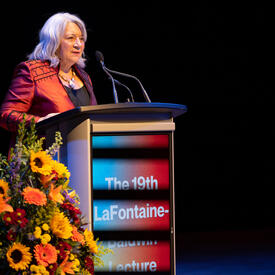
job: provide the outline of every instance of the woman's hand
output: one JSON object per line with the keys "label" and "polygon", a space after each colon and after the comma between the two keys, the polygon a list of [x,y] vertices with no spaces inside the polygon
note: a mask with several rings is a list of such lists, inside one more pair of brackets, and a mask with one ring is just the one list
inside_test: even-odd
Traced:
{"label": "woman's hand", "polygon": [[47,115],[43,117],[42,117],[37,121],[40,122],[51,117],[60,114],[58,113],[51,113]]}

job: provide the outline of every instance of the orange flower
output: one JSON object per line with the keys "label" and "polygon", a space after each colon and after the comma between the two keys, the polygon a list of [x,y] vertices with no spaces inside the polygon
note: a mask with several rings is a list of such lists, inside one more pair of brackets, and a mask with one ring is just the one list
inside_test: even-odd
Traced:
{"label": "orange flower", "polygon": [[46,267],[50,264],[56,263],[57,259],[57,252],[55,248],[55,247],[50,244],[46,244],[46,245],[39,244],[34,247],[34,255],[36,260],[39,265],[42,265]]}
{"label": "orange flower", "polygon": [[74,226],[73,225],[72,235],[71,239],[74,241],[81,243],[83,246],[85,243],[84,236],[80,233],[78,231],[76,227]]}
{"label": "orange flower", "polygon": [[44,188],[48,188],[50,181],[56,176],[55,174],[45,175],[41,174],[40,177],[41,184],[42,184]]}
{"label": "orange flower", "polygon": [[59,268],[60,266],[61,271],[61,275],[65,275],[66,273],[71,274],[75,274],[73,270],[72,269],[74,263],[72,262],[68,262],[68,256],[67,254],[64,260],[60,265]]}
{"label": "orange flower", "polygon": [[55,202],[62,203],[63,203],[64,198],[60,192],[62,188],[62,185],[61,185],[56,188],[53,187],[53,184],[50,185],[49,199]]}
{"label": "orange flower", "polygon": [[41,191],[39,189],[30,187],[26,187],[23,191],[22,196],[23,194],[26,203],[31,204],[37,205],[40,206],[46,205],[47,201],[46,195]]}
{"label": "orange flower", "polygon": [[5,199],[5,198],[2,197],[4,196],[0,196],[0,213],[7,212],[13,212],[13,209],[11,205],[7,204],[7,200],[8,202],[10,198]]}

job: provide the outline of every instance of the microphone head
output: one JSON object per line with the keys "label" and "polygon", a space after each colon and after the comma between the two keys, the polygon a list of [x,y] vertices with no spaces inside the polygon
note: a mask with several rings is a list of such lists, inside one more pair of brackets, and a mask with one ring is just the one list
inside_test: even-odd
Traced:
{"label": "microphone head", "polygon": [[96,59],[98,62],[103,63],[104,63],[104,58],[103,54],[99,51],[96,51],[95,53]]}

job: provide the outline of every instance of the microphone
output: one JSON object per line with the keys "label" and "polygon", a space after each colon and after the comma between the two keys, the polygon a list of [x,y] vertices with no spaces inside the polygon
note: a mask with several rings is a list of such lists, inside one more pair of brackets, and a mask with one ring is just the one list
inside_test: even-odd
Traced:
{"label": "microphone", "polygon": [[104,64],[104,58],[103,54],[99,51],[96,51],[96,55],[98,60],[102,65],[104,68],[105,73],[106,71],[110,73],[117,74],[122,76],[131,78],[137,81],[141,89],[145,99],[146,99],[146,101],[150,103],[151,101],[147,93],[142,84],[137,77],[136,77],[132,75],[116,71],[108,69]]}
{"label": "microphone", "polygon": [[[134,98],[132,92],[131,91],[126,85],[115,79],[114,78],[114,82],[120,86],[126,89],[130,95],[131,99],[131,102],[134,102]],[[130,101],[128,97],[127,99],[128,103]]]}
{"label": "microphone", "polygon": [[96,51],[96,60],[100,63],[102,68],[107,75],[108,75],[109,79],[111,79],[112,83],[113,93],[115,103],[118,103],[118,98],[117,91],[115,85],[115,81],[111,74],[107,71],[105,66],[104,63],[104,58],[102,53],[98,51]]}

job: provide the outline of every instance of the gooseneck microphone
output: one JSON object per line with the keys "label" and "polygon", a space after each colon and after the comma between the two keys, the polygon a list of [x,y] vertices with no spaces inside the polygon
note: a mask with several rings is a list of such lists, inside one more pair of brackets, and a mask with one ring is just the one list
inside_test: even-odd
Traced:
{"label": "gooseneck microphone", "polygon": [[118,98],[117,91],[115,85],[115,81],[111,74],[109,73],[104,64],[104,58],[102,53],[98,51],[96,51],[95,56],[96,56],[96,60],[100,63],[102,68],[104,71],[108,76],[112,83],[113,92],[114,102],[117,103],[118,103]]}
{"label": "gooseneck microphone", "polygon": [[131,99],[131,101],[128,97],[127,100],[129,102],[134,102],[134,98],[132,93],[130,89],[126,85],[115,79],[114,80],[115,84],[117,84],[127,90],[130,95]]}
{"label": "gooseneck microphone", "polygon": [[103,54],[99,51],[96,51],[97,60],[102,64],[102,67],[104,67],[104,71],[110,73],[117,74],[126,77],[131,78],[137,81],[142,91],[144,97],[146,101],[150,103],[151,101],[147,93],[142,84],[138,78],[132,75],[116,71],[108,69],[104,64],[104,58]]}

